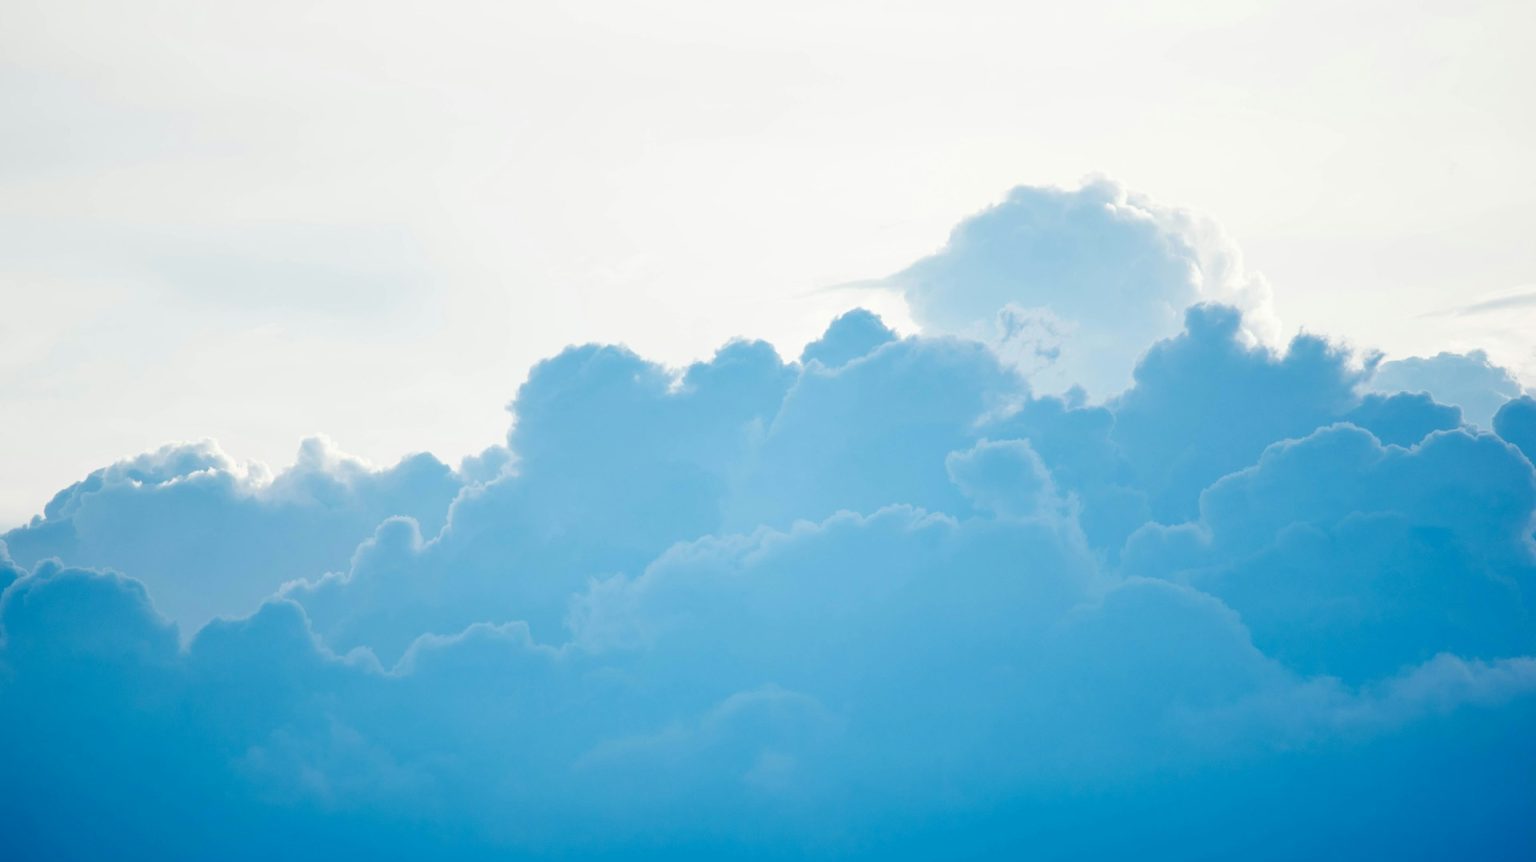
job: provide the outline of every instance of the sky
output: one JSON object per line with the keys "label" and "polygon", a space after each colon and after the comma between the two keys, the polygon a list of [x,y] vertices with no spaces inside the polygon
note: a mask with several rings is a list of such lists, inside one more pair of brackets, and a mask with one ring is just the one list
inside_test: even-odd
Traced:
{"label": "sky", "polygon": [[237,458],[291,464],[299,439],[320,432],[381,466],[422,448],[451,461],[496,441],[506,420],[503,408],[533,363],[573,341],[622,342],[671,365],[703,357],[730,336],[765,338],[792,354],[837,312],[863,304],[914,330],[898,295],[832,286],[881,280],[941,247],[952,227],[1022,185],[1071,188],[1097,177],[1214,221],[1272,287],[1280,327],[1332,335],[1398,357],[1485,348],[1498,364],[1532,377],[1533,208],[1535,119],[1522,90],[1535,73],[1526,44],[1534,16],[1528,3],[1132,3],[1036,4],[784,3],[748,11],[704,3],[499,4],[124,4],[19,0],[5,5],[0,67],[0,395],[14,419],[0,429],[0,523],[28,519],[54,491],[100,465],[171,440],[215,439]]}
{"label": "sky", "polygon": [[0,607],[0,856],[8,860],[660,859],[1536,859],[1536,327],[1528,51],[1532,11],[1512,5],[1105,4],[1058,7],[828,3],[742,12],[711,4],[391,6],[385,4],[8,4],[0,21]]}

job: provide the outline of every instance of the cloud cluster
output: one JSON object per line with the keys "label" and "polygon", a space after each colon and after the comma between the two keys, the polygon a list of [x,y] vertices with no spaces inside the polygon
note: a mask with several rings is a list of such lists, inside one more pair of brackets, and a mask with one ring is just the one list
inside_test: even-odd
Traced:
{"label": "cloud cluster", "polygon": [[[295,467],[271,478],[203,444],[168,448],[91,473],[0,544],[0,845],[15,859],[654,858],[1528,858],[1535,852],[1536,690],[1536,400],[1512,398],[1484,425],[1421,391],[1373,391],[1382,371],[1321,338],[1301,335],[1280,349],[1255,340],[1235,306],[1195,303],[1160,341],[1142,344],[1126,389],[1100,402],[1033,389],[1025,370],[987,344],[951,335],[899,337],[866,311],[842,315],[793,362],[762,342],[732,341],[707,360],[673,371],[617,346],[575,346],[537,366],[517,393],[508,440],[453,470],[424,454],[376,471],[309,441]],[[1095,219],[1155,220],[1094,208]]]}

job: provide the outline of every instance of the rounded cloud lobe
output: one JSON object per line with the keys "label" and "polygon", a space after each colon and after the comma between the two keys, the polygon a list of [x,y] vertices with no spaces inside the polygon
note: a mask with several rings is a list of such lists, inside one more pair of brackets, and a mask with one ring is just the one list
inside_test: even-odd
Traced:
{"label": "rounded cloud lobe", "polygon": [[1490,428],[1495,414],[1503,404],[1524,394],[1524,389],[1509,371],[1492,363],[1484,351],[1473,351],[1463,354],[1443,352],[1431,357],[1412,357],[1381,363],[1371,381],[1372,388],[1385,392],[1404,391],[1425,393],[1442,402],[1459,406],[1469,422],[1484,428]]}
{"label": "rounded cloud lobe", "polygon": [[[762,342],[732,341],[707,360],[673,371],[616,346],[576,346],[536,366],[516,396],[508,440],[454,470],[425,455],[373,470],[313,441],[275,478],[233,462],[209,444],[174,446],[100,470],[60,494],[37,520],[0,538],[0,793],[7,858],[839,858],[1529,858],[1535,851],[1536,627],[1529,598],[1536,587],[1536,401],[1509,399],[1486,425],[1421,391],[1369,391],[1375,366],[1313,335],[1276,348],[1253,338],[1243,308],[1195,301],[1186,251],[1159,232],[1167,213],[1120,212],[1110,189],[1009,198],[1036,222],[1083,212],[1129,245],[1086,231],[1079,244],[1125,258],[1098,267],[1184,279],[1190,293],[1166,293],[1172,328],[1126,365],[1126,388],[1098,402],[1034,390],[1020,365],[991,346],[954,335],[897,336],[867,311],[844,314],[794,362]],[[969,316],[930,265],[923,300]],[[1006,272],[976,289],[1009,299]]]}
{"label": "rounded cloud lobe", "polygon": [[27,567],[54,556],[75,565],[120,570],[150,586],[158,609],[193,630],[215,616],[244,614],[292,576],[343,567],[357,546],[386,517],[406,514],[431,531],[439,528],[464,481],[429,454],[410,456],[388,470],[375,470],[339,452],[323,437],[305,440],[294,465],[273,478],[263,468],[236,463],[210,442],[171,445],[99,470],[57,494],[34,522],[1,535],[13,559]]}
{"label": "rounded cloud lobe", "polygon": [[1156,340],[1176,334],[1184,308],[1200,302],[1222,302],[1242,310],[1245,335],[1250,341],[1274,342],[1279,333],[1265,281],[1244,269],[1241,253],[1213,222],[1186,211],[1162,206],[1102,178],[1072,190],[1023,186],[1013,189],[1002,202],[967,219],[953,230],[943,248],[884,281],[906,297],[915,319],[928,331],[955,333],[988,341],[1006,360],[1030,374],[1037,389],[1059,393],[1079,385],[1096,398],[1107,398],[1126,388],[1140,352]]}

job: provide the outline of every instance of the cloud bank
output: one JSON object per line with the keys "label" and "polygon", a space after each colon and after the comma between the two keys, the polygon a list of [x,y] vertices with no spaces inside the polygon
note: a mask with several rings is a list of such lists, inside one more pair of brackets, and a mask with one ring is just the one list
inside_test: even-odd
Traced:
{"label": "cloud bank", "polygon": [[[1167,213],[1105,209],[1099,186],[1073,195],[1014,193],[1008,205],[1055,224],[1052,241],[981,239],[997,210],[961,227],[947,252],[913,267],[917,308],[961,322],[1000,299],[1079,315],[1080,331],[1125,329],[1128,385],[1096,401],[1032,385],[1032,372],[993,344],[945,333],[900,338],[865,310],[842,315],[793,362],[764,342],[731,341],[709,359],[674,371],[614,345],[575,346],[538,365],[517,393],[508,440],[454,469],[424,454],[375,470],[310,440],[293,468],[271,477],[204,444],[173,446],[93,472],[0,542],[0,845],[15,859],[654,858],[1528,858],[1535,852],[1536,588],[1536,400],[1506,397],[1484,424],[1429,391],[1383,384],[1385,367],[1313,335],[1272,347],[1249,326],[1254,308],[1198,301],[1187,250],[1158,231]],[[1179,310],[1166,333],[1122,321],[1081,295],[1108,271],[1179,289],[1123,287],[1135,303]],[[943,260],[956,252],[1055,274],[1065,293],[1010,287]],[[1095,262],[1051,260],[1067,235]]]}

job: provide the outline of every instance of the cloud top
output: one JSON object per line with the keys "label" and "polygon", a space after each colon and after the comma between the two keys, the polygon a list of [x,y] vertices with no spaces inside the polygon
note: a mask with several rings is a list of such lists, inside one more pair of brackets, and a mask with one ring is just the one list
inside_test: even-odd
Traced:
{"label": "cloud top", "polygon": [[1058,392],[1078,384],[1098,399],[1113,396],[1126,387],[1140,352],[1153,341],[1176,333],[1184,308],[1200,302],[1220,301],[1243,311],[1245,335],[1252,341],[1273,342],[1278,335],[1267,286],[1259,276],[1245,271],[1240,251],[1213,223],[1189,212],[1159,205],[1108,180],[1096,179],[1074,190],[1017,186],[1002,201],[955,226],[943,248],[886,280],[905,295],[916,320],[931,331],[958,333],[990,341],[1002,356],[1036,375],[1038,387]]}

